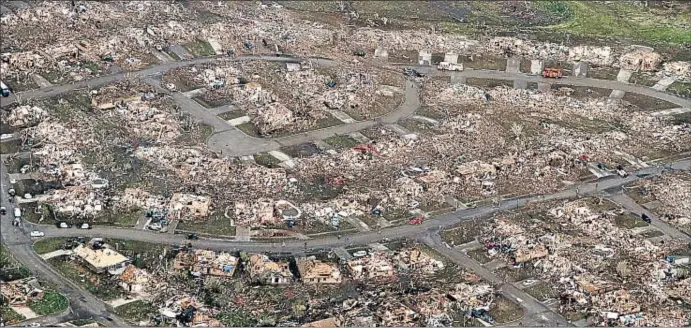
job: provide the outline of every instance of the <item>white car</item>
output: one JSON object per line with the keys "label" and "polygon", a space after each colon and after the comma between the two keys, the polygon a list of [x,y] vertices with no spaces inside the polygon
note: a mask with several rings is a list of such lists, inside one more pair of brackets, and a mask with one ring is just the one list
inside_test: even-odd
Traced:
{"label": "white car", "polygon": [[13,210],[15,218],[17,218],[21,217],[21,210],[18,208],[14,208],[14,212]]}
{"label": "white car", "polygon": [[35,231],[31,231],[30,234],[31,237],[43,237],[45,235],[44,232],[33,230]]}

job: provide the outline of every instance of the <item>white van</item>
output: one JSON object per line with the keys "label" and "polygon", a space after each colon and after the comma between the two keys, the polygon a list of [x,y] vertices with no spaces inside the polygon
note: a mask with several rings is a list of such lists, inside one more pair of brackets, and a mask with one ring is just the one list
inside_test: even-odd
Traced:
{"label": "white van", "polygon": [[30,236],[33,237],[43,237],[45,235],[44,232],[33,230],[35,231],[31,231]]}
{"label": "white van", "polygon": [[17,218],[21,217],[21,212],[20,208],[14,208],[14,214],[15,218]]}

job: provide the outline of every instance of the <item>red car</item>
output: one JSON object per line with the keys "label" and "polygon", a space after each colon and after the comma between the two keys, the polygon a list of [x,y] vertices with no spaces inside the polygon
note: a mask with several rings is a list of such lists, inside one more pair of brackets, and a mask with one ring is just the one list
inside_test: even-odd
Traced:
{"label": "red car", "polygon": [[424,217],[420,216],[414,218],[409,220],[408,223],[412,225],[418,225],[422,223],[424,219]]}

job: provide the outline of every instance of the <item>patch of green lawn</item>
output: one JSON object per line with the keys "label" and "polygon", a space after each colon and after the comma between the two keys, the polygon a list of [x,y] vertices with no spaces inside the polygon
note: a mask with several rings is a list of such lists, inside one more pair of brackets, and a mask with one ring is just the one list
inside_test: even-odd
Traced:
{"label": "patch of green lawn", "polygon": [[62,249],[64,244],[69,238],[44,238],[37,241],[33,244],[34,251],[39,254],[45,254],[54,251]]}
{"label": "patch of green lawn", "polygon": [[5,244],[0,244],[0,280],[9,281],[26,278],[31,276],[31,273],[28,268],[25,267],[15,260],[7,248]]}
{"label": "patch of green lawn", "polygon": [[0,306],[0,322],[4,324],[5,325],[11,325],[22,321],[25,320],[25,317],[7,306]]}
{"label": "patch of green lawn", "polygon": [[259,165],[261,165],[270,168],[274,168],[278,167],[281,162],[280,160],[273,156],[268,153],[260,153],[253,155],[255,162]]}
{"label": "patch of green lawn", "polygon": [[355,147],[361,143],[349,136],[337,135],[324,139],[323,141],[332,147],[337,150]]}
{"label": "patch of green lawn", "polygon": [[47,261],[56,268],[62,275],[71,280],[97,297],[106,301],[116,299],[122,295],[122,291],[108,276],[95,274],[85,267],[77,263],[65,261],[59,258],[54,258]]}
{"label": "patch of green lawn", "polygon": [[154,307],[150,303],[140,300],[139,300],[116,307],[114,313],[121,317],[122,317],[131,322],[137,322],[148,320],[154,313]]}
{"label": "patch of green lawn", "polygon": [[203,40],[196,39],[195,41],[185,45],[185,46],[194,56],[199,57],[206,57],[215,55],[216,53],[212,46],[207,41]]}
{"label": "patch of green lawn", "polygon": [[41,300],[35,300],[28,303],[29,308],[34,312],[39,315],[48,315],[58,313],[63,311],[67,309],[69,304],[67,298],[59,293],[54,291],[47,291]]}
{"label": "patch of green lawn", "polygon": [[230,220],[222,216],[220,217],[210,218],[204,221],[181,221],[175,230],[181,230],[187,232],[195,232],[205,234],[223,236],[235,236],[236,227],[230,225]]}
{"label": "patch of green lawn", "polygon": [[551,29],[558,30],[580,36],[621,37],[644,41],[677,44],[691,43],[691,34],[688,29],[683,27],[684,22],[688,23],[690,20],[687,13],[685,18],[681,12],[676,23],[666,23],[661,21],[660,17],[652,13],[648,9],[625,2],[604,3],[591,1],[586,2],[576,1],[548,1],[534,3],[538,5],[547,7],[548,11],[560,13],[569,17],[565,22],[547,27]]}

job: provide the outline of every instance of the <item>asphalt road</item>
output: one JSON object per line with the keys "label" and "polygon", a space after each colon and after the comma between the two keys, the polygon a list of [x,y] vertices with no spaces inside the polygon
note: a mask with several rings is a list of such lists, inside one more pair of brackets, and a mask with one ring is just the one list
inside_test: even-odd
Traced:
{"label": "asphalt road", "polygon": [[[656,175],[660,174],[665,168],[658,166],[651,166],[633,173],[625,178],[614,176],[596,181],[579,183],[568,189],[547,195],[525,197],[501,201],[498,206],[486,206],[465,209],[425,220],[421,225],[403,225],[384,229],[380,231],[360,232],[356,234],[344,236],[340,239],[334,236],[304,241],[289,240],[284,243],[237,242],[232,240],[224,239],[202,238],[191,242],[196,247],[233,251],[243,250],[261,252],[301,252],[305,250],[305,242],[308,248],[323,249],[377,242],[385,238],[417,237],[429,229],[436,229],[453,225],[461,221],[479,217],[484,217],[499,211],[515,209],[528,203],[573,198],[579,195],[596,194],[600,191],[622,186],[638,179],[637,174]],[[40,225],[35,228],[46,233],[46,237],[76,237],[80,236],[125,239],[173,245],[189,242],[181,235],[172,235],[143,230],[98,226],[90,230],[70,229],[60,229],[54,226]],[[683,159],[673,163],[670,168],[685,170],[691,169],[691,159]]]}

